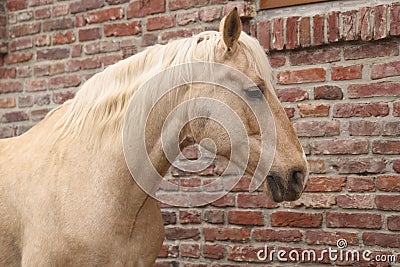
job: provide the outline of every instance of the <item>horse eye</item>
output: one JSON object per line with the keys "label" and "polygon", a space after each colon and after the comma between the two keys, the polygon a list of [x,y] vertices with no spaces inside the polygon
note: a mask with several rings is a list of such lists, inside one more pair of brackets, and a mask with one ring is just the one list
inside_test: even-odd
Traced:
{"label": "horse eye", "polygon": [[255,98],[259,99],[263,98],[263,91],[259,88],[261,87],[255,86],[248,88],[244,90],[247,96],[251,98]]}

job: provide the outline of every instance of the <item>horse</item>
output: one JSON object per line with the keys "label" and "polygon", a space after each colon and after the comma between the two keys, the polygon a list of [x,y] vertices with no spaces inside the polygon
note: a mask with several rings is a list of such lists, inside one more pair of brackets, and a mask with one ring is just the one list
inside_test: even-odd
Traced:
{"label": "horse", "polygon": [[[197,61],[224,64],[245,74],[257,85],[247,92],[250,103],[262,97],[268,102],[273,118],[269,123],[276,128],[276,142],[275,151],[264,151],[266,156],[273,157],[272,166],[263,183],[265,193],[277,202],[294,200],[300,197],[308,176],[305,155],[294,130],[274,91],[271,80],[271,69],[265,52],[256,39],[243,32],[238,10],[234,9],[221,20],[220,31],[206,31],[188,38],[172,41],[164,45],[156,45],[111,66],[87,80],[73,98],[52,111],[39,123],[21,136],[0,140],[0,266],[150,266],[155,262],[164,238],[164,228],[158,201],[135,182],[124,158],[122,130],[130,101],[142,85],[153,75],[171,66]],[[241,119],[249,138],[250,156],[246,166],[246,173],[253,175],[258,163],[263,161],[260,128],[255,122],[249,106],[242,102],[235,100],[233,95],[204,83],[195,83],[174,91],[172,96],[166,98],[146,126],[146,147],[150,159],[159,175],[165,175],[172,164],[163,153],[158,129],[163,125],[172,109],[187,99],[211,97],[233,105],[236,113]],[[206,138],[214,140],[218,156],[229,158],[230,148],[226,133],[216,121],[203,117],[187,122],[182,129],[168,128],[179,140],[182,149],[189,144],[188,139],[197,143]],[[233,80],[232,73],[217,73],[219,80]],[[142,155],[136,155],[136,160],[140,162]],[[149,88],[149,94],[158,88]],[[146,106],[146,100],[141,105]]]}

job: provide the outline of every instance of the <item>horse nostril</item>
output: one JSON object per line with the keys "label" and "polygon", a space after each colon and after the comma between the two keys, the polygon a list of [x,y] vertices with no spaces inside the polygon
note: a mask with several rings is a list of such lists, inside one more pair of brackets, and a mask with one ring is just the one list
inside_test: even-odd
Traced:
{"label": "horse nostril", "polygon": [[303,172],[299,171],[293,171],[290,178],[294,189],[299,192],[300,191],[302,191],[303,187],[304,180],[304,176]]}

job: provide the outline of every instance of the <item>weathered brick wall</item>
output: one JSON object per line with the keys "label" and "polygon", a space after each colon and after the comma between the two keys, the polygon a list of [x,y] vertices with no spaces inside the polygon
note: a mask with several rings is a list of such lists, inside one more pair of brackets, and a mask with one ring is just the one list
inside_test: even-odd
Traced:
{"label": "weathered brick wall", "polygon": [[[277,93],[294,125],[307,153],[311,174],[306,192],[299,201],[279,204],[267,200],[262,192],[248,193],[249,178],[245,178],[225,197],[203,208],[175,208],[166,206],[162,209],[166,227],[166,237],[157,266],[236,266],[266,264],[257,262],[256,251],[266,244],[271,247],[321,250],[328,246],[335,247],[337,239],[345,237],[351,249],[359,248],[395,254],[400,254],[400,106],[400,1],[358,1],[355,7],[322,9],[331,3],[314,4],[310,10],[293,13],[278,12],[271,17],[269,12],[259,11],[255,14],[255,4],[250,2],[227,2],[223,0],[198,0],[194,1],[172,0],[136,1],[114,0],[61,1],[51,0],[10,0],[0,2],[0,37],[4,36],[3,4],[7,13],[8,53],[0,59],[0,138],[6,138],[20,134],[39,121],[52,108],[71,98],[83,82],[106,66],[156,43],[165,43],[170,39],[189,35],[208,29],[216,29],[224,11],[233,5],[238,5],[247,31],[258,38],[269,54],[273,68]],[[198,177],[187,177],[186,184],[196,183]],[[267,265],[286,265],[276,261]],[[205,174],[215,172],[211,167]],[[354,265],[369,265],[365,262]]]}

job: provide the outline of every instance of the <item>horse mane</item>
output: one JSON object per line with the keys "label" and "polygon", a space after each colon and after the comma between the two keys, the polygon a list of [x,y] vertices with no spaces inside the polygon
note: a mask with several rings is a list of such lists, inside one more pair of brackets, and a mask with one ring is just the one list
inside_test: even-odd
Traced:
{"label": "horse mane", "polygon": [[[74,98],[66,102],[56,110],[64,106],[68,106],[66,111],[56,126],[62,129],[61,135],[66,136],[67,134],[80,135],[84,126],[96,133],[91,134],[97,138],[108,136],[112,140],[121,133],[124,118],[131,99],[135,92],[141,85],[154,75],[171,66],[197,61],[204,61],[213,62],[216,48],[222,39],[221,33],[216,31],[206,31],[191,37],[172,41],[165,45],[156,45],[106,68],[101,72],[96,74],[84,83]],[[242,32],[239,39],[239,45],[243,50],[251,67],[255,69],[258,75],[264,79],[269,89],[273,90],[271,79],[271,67],[264,51],[256,39]],[[198,57],[196,49],[201,42],[203,46],[202,57]],[[47,115],[52,116],[54,110]]]}

